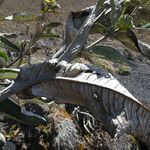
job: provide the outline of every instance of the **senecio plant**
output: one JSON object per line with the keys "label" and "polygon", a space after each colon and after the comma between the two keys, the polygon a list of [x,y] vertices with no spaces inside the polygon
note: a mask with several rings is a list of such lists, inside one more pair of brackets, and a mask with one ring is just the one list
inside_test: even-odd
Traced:
{"label": "senecio plant", "polygon": [[[2,33],[0,36],[0,48],[1,46],[0,55],[0,90],[2,90],[6,86],[13,82],[13,80],[17,78],[19,71],[20,73],[20,69],[12,69],[12,67],[16,67],[18,68],[23,64],[25,59],[30,60],[27,58],[31,55],[30,50],[39,39],[52,38],[50,39],[56,38],[60,38],[60,36],[52,31],[52,29],[61,25],[61,23],[48,21],[44,17],[50,13],[56,13],[58,8],[61,7],[57,4],[55,0],[43,0],[41,3],[41,7],[40,14],[38,15],[25,12],[17,12],[12,15],[8,16],[2,16],[0,21],[26,22],[33,21],[36,23],[36,30],[32,38],[28,41],[24,41],[18,45],[16,43],[12,42],[7,38],[5,37],[14,36],[18,36],[14,34],[8,34]],[[1,102],[0,108],[0,112],[6,115],[23,123],[33,125],[35,126],[41,124],[46,123],[46,119],[38,115],[31,112],[27,111],[25,107],[21,106],[17,102],[14,98],[10,97],[5,100]],[[24,63],[27,63],[30,65],[30,61],[28,61]]]}

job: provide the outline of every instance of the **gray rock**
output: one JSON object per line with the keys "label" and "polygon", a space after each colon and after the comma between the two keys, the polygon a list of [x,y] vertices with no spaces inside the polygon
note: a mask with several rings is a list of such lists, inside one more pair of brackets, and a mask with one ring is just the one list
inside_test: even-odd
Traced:
{"label": "gray rock", "polygon": [[4,150],[16,150],[16,145],[15,144],[11,142],[7,142],[5,147]]}
{"label": "gray rock", "polygon": [[114,139],[114,145],[112,149],[115,150],[139,150],[139,148],[138,144],[136,140],[133,136],[125,134],[123,135],[122,135],[119,137]]}
{"label": "gray rock", "polygon": [[1,132],[0,135],[0,149],[2,149],[6,143],[6,140],[3,134]]}
{"label": "gray rock", "polygon": [[138,41],[139,46],[143,55],[150,59],[150,45],[147,44],[140,41]]}
{"label": "gray rock", "polygon": [[150,108],[150,99],[149,101],[150,93],[150,79],[149,81],[150,75],[150,65],[147,63],[146,63],[139,61],[135,61],[133,62],[136,67],[133,67],[132,71],[131,71],[130,75],[124,76],[119,75],[115,75],[115,77],[119,80],[122,85],[128,89],[130,93],[144,104],[149,108]]}

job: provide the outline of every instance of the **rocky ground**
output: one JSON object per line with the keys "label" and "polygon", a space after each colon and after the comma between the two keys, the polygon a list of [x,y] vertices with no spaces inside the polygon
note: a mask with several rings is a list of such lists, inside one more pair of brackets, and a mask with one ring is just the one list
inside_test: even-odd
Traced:
{"label": "rocky ground", "polygon": [[[26,108],[40,115],[47,117],[49,121],[49,125],[43,126],[34,127],[17,122],[2,115],[0,119],[1,122],[0,127],[1,131],[4,135],[7,141],[6,149],[20,149],[24,150],[28,149],[31,150],[38,149],[36,150],[59,149],[98,149],[107,150],[113,148],[113,140],[107,133],[102,130],[103,128],[100,123],[96,122],[91,125],[87,124],[87,128],[86,128],[84,119],[86,120],[86,124],[90,120],[92,122],[91,118],[85,115],[81,115],[79,110],[74,115],[74,108],[77,108],[77,106],[51,104],[47,105],[42,103],[34,104],[35,100],[29,103],[25,104]],[[113,74],[133,95],[150,108],[150,67],[150,60],[146,58],[137,52],[131,52],[119,42],[115,40],[108,39],[104,42],[99,44],[99,46],[105,45],[114,47],[117,52],[117,58],[121,56],[130,62],[127,69],[121,68],[118,74],[118,68],[122,67],[122,64],[118,63],[110,54],[111,61],[107,59],[105,53],[101,53],[99,59],[94,55],[91,56],[91,59],[97,59],[99,62],[94,64],[100,66],[98,67],[108,68]],[[23,11],[34,13],[39,13],[40,5],[40,0],[28,0],[28,2],[24,1],[16,0],[6,0],[2,6],[0,10],[0,14],[5,16],[10,15],[16,12]],[[73,10],[79,10],[94,3],[94,0],[74,0],[70,1],[62,0],[58,1],[62,7],[59,11],[60,17],[52,16],[52,18],[65,24],[68,13]],[[21,35],[17,40],[21,37],[25,36],[27,23],[1,22],[0,32],[15,32]],[[46,56],[45,52],[41,51],[33,56],[34,61],[43,61],[46,59],[51,57],[51,55]],[[138,33],[139,38],[145,42],[149,44],[150,42],[150,30],[146,33],[142,32]],[[126,149],[138,149],[136,145],[141,145],[141,144],[134,142],[134,138],[128,137],[131,139],[131,143],[127,145]],[[47,46],[53,49],[59,47],[62,40],[58,42],[47,41],[52,43]],[[91,63],[89,60],[81,56],[77,61],[87,63]],[[35,32],[34,31],[35,22],[29,23],[31,32]],[[98,36],[94,37],[90,37],[90,42],[95,40]],[[64,27],[62,27],[63,32],[59,30],[60,34],[64,35]],[[146,149],[143,144],[139,149]],[[80,109],[83,111],[88,111],[83,108]],[[126,140],[126,137],[122,139]],[[127,73],[124,74],[125,70]],[[107,54],[108,57],[109,50]]]}

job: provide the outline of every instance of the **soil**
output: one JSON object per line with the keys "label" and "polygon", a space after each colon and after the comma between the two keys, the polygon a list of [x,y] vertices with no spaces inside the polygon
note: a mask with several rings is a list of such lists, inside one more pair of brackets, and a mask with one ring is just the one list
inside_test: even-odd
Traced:
{"label": "soil", "polygon": [[[41,5],[41,0],[29,0],[26,2],[27,1],[13,0],[5,0],[5,1],[2,5],[0,9],[0,15],[8,16],[13,14],[16,12],[28,12],[32,13],[39,14]],[[58,22],[66,23],[67,17],[69,13],[69,12],[74,11],[80,10],[84,8],[95,4],[96,0],[68,0],[70,1],[64,0],[58,0],[58,2],[60,5],[61,9],[57,11],[59,12],[58,13],[57,17],[54,15],[51,16],[51,20],[60,21]],[[6,23],[1,23],[0,33],[1,32],[24,32],[25,28],[27,23],[18,23],[8,22],[4,22]],[[28,24],[32,25],[30,27],[32,28],[30,29],[34,29],[34,24],[35,23],[30,24],[29,22]]]}

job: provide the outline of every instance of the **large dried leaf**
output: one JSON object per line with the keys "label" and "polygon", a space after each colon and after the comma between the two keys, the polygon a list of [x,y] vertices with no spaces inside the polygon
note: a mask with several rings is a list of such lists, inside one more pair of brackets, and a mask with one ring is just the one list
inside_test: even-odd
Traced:
{"label": "large dried leaf", "polygon": [[[86,65],[80,64],[68,64],[67,62],[63,61],[59,63],[57,60],[51,60],[50,62],[46,62],[42,64],[38,64],[22,69],[17,79],[12,85],[2,91],[1,90],[0,100],[3,101],[9,96],[15,93],[19,93],[18,97],[24,98],[28,95],[28,98],[33,98],[33,95],[39,97],[45,97],[58,103],[67,103],[80,105],[88,108],[92,113],[97,120],[101,121],[111,135],[113,136],[119,132],[119,134],[125,133],[129,133],[149,145],[149,139],[145,138],[149,132],[149,123],[150,110],[137,99],[124,87],[109,73],[103,70]],[[136,127],[137,126],[142,129],[139,133]],[[137,114],[132,116],[132,111]],[[141,111],[139,112],[137,111],[137,107]],[[147,118],[143,117],[143,112]],[[140,122],[135,122],[135,120],[140,120]],[[145,122],[144,127],[142,122]],[[118,128],[122,130],[117,131]],[[114,129],[112,132],[112,128]],[[148,129],[145,131],[144,129]],[[118,119],[119,117],[119,123]]]}

